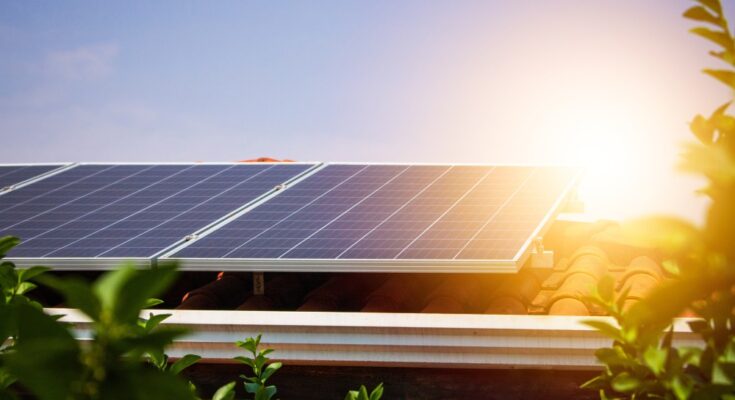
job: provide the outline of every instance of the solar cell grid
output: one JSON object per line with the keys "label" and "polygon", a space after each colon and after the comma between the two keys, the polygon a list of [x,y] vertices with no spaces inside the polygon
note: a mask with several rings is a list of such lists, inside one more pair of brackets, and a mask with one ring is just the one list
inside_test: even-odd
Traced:
{"label": "solar cell grid", "polygon": [[170,257],[186,259],[303,260],[344,261],[387,260],[401,261],[430,260],[460,261],[467,260],[516,260],[520,250],[532,236],[575,179],[577,170],[564,168],[421,165],[346,165],[332,164],[322,169],[253,210],[238,217],[202,238],[174,252]]}
{"label": "solar cell grid", "polygon": [[291,179],[310,168],[311,164],[190,164],[186,165],[81,165],[0,197],[0,234],[13,234],[24,239],[23,243],[11,252],[10,257],[150,257],[188,235],[210,224],[270,191],[277,185]]}

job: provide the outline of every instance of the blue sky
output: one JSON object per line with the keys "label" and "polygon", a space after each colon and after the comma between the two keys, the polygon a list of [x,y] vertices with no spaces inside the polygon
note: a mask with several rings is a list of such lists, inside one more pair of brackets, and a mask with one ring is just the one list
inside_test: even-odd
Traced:
{"label": "blue sky", "polygon": [[[111,4],[89,1],[50,2],[0,1],[0,134],[4,144],[3,162],[96,161],[227,161],[264,156],[310,161],[526,163],[596,162],[604,167],[594,175],[592,209],[619,218],[658,210],[700,219],[702,202],[689,194],[699,183],[672,172],[680,143],[689,139],[686,123],[696,112],[706,112],[728,98],[726,91],[700,74],[709,45],[686,32],[692,25],[679,16],[691,3],[671,0],[627,1],[554,0],[526,1],[223,2],[122,2]],[[635,181],[616,174],[611,165],[634,170]]]}

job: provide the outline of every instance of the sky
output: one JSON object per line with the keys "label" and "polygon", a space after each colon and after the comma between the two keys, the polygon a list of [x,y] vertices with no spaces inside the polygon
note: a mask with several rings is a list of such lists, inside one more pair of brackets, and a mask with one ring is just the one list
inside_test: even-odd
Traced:
{"label": "sky", "polygon": [[[0,131],[3,163],[105,161],[232,161],[263,156],[308,161],[517,164],[579,164],[588,170],[579,192],[591,216],[622,219],[653,213],[673,214],[701,222],[706,201],[692,194],[703,182],[674,171],[682,143],[691,140],[687,124],[696,113],[709,113],[732,94],[699,70],[717,64],[705,55],[713,47],[686,31],[694,25],[680,17],[691,1],[665,0],[380,1],[244,2],[129,1],[112,3],[91,1],[35,2],[8,0],[0,2]],[[731,16],[735,7],[727,4]]]}

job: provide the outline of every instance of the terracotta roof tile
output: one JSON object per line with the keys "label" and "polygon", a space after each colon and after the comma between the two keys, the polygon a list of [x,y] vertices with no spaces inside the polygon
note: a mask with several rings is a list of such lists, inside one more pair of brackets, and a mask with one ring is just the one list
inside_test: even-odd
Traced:
{"label": "terracotta roof tile", "polygon": [[517,274],[506,277],[491,294],[490,301],[485,308],[484,313],[491,314],[527,314],[529,305],[539,292],[541,288],[541,278],[537,272],[530,269],[525,269]]}
{"label": "terracotta roof tile", "polygon": [[483,281],[474,276],[453,275],[451,276],[446,276],[436,288],[426,297],[425,304],[421,312],[428,313],[461,313],[470,312],[478,307],[483,294]]}
{"label": "terracotta roof tile", "polygon": [[266,280],[266,289],[264,295],[254,295],[249,297],[241,305],[236,308],[239,310],[283,310],[294,309],[300,305],[308,291],[316,285],[324,280],[320,275],[288,274],[278,274],[271,278]]}
{"label": "terracotta roof tile", "polygon": [[513,314],[521,315],[528,314],[527,305],[516,297],[514,296],[501,296],[503,297],[498,297],[492,300],[484,312],[486,314]]}
{"label": "terracotta roof tile", "polygon": [[420,274],[421,275],[402,275],[391,277],[381,286],[369,295],[366,304],[361,310],[367,312],[397,312],[418,311],[423,302],[423,294],[438,284],[439,280],[436,276]]}
{"label": "terracotta roof tile", "polygon": [[545,280],[542,285],[543,289],[532,302],[531,312],[537,314],[562,315],[591,315],[590,311],[582,300],[583,297],[590,294],[592,289],[602,277],[609,273],[612,268],[606,253],[596,246],[584,246],[576,251],[567,261],[559,263],[560,267]]}
{"label": "terracotta roof tile", "polygon": [[281,160],[268,157],[258,157],[260,158],[242,160],[238,161],[240,162],[293,162],[293,160],[287,159],[281,159]]}
{"label": "terracotta roof tile", "polygon": [[251,292],[251,285],[250,275],[246,273],[221,273],[216,280],[186,294],[177,309],[233,309],[243,302]]}
{"label": "terracotta roof tile", "polygon": [[634,259],[623,274],[620,275],[617,284],[618,291],[622,291],[629,290],[624,306],[625,310],[633,304],[643,298],[657,285],[664,279],[664,273],[658,264],[650,258],[641,256]]}
{"label": "terracotta roof tile", "polygon": [[367,296],[386,280],[386,276],[378,274],[344,274],[332,278],[322,285],[308,294],[305,301],[298,309],[302,311],[346,311],[359,310],[364,306]]}
{"label": "terracotta roof tile", "polygon": [[590,312],[584,303],[575,297],[565,297],[554,301],[548,311],[547,315],[560,315],[583,316],[590,315]]}

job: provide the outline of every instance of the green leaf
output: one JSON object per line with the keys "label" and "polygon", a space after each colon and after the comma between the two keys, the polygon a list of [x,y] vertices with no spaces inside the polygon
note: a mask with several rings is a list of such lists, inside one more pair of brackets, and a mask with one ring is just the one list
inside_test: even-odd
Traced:
{"label": "green leaf", "polygon": [[157,349],[153,350],[148,350],[147,355],[148,353],[149,361],[160,370],[165,370],[168,364],[168,356],[164,353],[163,349]]}
{"label": "green leaf", "polygon": [[282,367],[282,363],[279,362],[275,362],[268,365],[263,372],[261,378],[264,382],[265,381],[271,376],[279,369]]}
{"label": "green leaf", "polygon": [[30,282],[23,282],[19,284],[18,285],[16,289],[16,294],[21,295],[25,294],[34,289],[38,286]]}
{"label": "green leaf", "polygon": [[254,361],[250,358],[242,356],[236,356],[238,357],[234,357],[234,359],[253,368],[255,367],[255,365]]}
{"label": "green leaf", "polygon": [[628,317],[630,325],[646,326],[652,329],[664,329],[671,323],[672,319],[681,314],[691,303],[694,299],[701,298],[703,294],[707,292],[706,284],[700,280],[692,278],[687,280],[677,279],[663,282],[653,289],[649,293],[646,297],[632,306],[628,312]]}
{"label": "green leaf", "polygon": [[241,348],[243,348],[247,350],[254,355],[257,354],[257,348],[260,342],[261,338],[262,335],[259,335],[255,338],[251,338],[253,337],[248,338],[247,337],[245,341],[240,341],[236,342],[236,345]]}
{"label": "green leaf", "polygon": [[726,70],[718,70],[706,69],[702,71],[723,83],[727,85],[732,89],[735,89],[735,72],[730,71]]}
{"label": "green leaf", "polygon": [[158,326],[166,319],[173,314],[155,314],[151,313],[148,319],[144,321],[144,327],[147,332],[151,331]]}
{"label": "green leaf", "polygon": [[16,237],[10,236],[0,237],[0,258],[4,258],[9,251],[20,243],[20,239]]}
{"label": "green leaf", "polygon": [[101,384],[99,396],[94,398],[109,400],[158,400],[165,399],[188,400],[196,400],[186,381],[172,374],[149,368],[134,368],[118,363],[110,373],[116,379],[105,379]]}
{"label": "green leaf", "polygon": [[713,122],[718,131],[722,134],[729,134],[735,130],[735,118],[729,115],[719,115],[713,118]]}
{"label": "green leaf", "polygon": [[686,364],[699,365],[700,363],[700,358],[702,353],[702,349],[695,347],[689,347],[686,346],[678,348],[678,352],[682,363]]}
{"label": "green leaf", "polygon": [[188,332],[187,330],[178,328],[161,328],[152,332],[119,340],[118,343],[121,349],[126,352],[140,353],[148,351],[155,351],[160,350],[172,343],[175,339],[184,335]]}
{"label": "green leaf", "polygon": [[[694,144],[688,144],[685,147],[679,167],[683,171],[706,175],[711,180],[713,184],[723,187],[727,187],[735,181],[735,160],[731,154],[724,148],[720,146],[709,146]],[[695,238],[695,240],[701,241],[701,235]]]}
{"label": "green leaf", "polygon": [[171,365],[170,370],[174,375],[178,375],[182,371],[198,362],[202,357],[197,355],[191,354],[187,354],[175,362]]}
{"label": "green leaf", "polygon": [[585,389],[598,390],[607,387],[607,379],[605,375],[598,375],[582,384],[580,387]]}
{"label": "green leaf", "polygon": [[262,385],[260,383],[256,382],[252,382],[248,383],[244,383],[244,387],[246,391],[247,392],[253,394],[257,393],[259,389],[260,389]]}
{"label": "green leaf", "polygon": [[17,277],[13,264],[7,262],[0,264],[0,289],[10,290],[16,287]]}
{"label": "green leaf", "polygon": [[711,144],[713,140],[715,128],[711,122],[706,118],[701,115],[696,115],[689,125],[691,131],[699,140],[705,144]]}
{"label": "green leaf", "polygon": [[689,399],[692,392],[692,384],[685,376],[679,375],[675,375],[672,379],[672,389],[675,395],[678,400],[684,400]]}
{"label": "green leaf", "polygon": [[156,306],[164,303],[163,300],[158,299],[154,298],[149,298],[151,299],[147,299],[143,307],[143,308],[147,309],[152,308]]}
{"label": "green leaf", "polygon": [[698,27],[690,30],[691,33],[695,34],[713,42],[721,46],[725,51],[729,52],[733,52],[733,43],[731,37],[727,34],[721,31],[717,31],[702,27]]}
{"label": "green leaf", "polygon": [[263,389],[264,394],[263,398],[264,400],[268,400],[272,398],[277,393],[277,389],[275,386],[271,385],[272,386],[268,386]]}
{"label": "green leaf", "polygon": [[734,65],[735,63],[735,54],[729,51],[710,51],[709,54],[714,57],[718,58],[723,61],[729,64]]}
{"label": "green leaf", "polygon": [[349,390],[344,399],[345,400],[357,400],[359,392],[352,390],[350,392]]}
{"label": "green leaf", "polygon": [[722,9],[719,0],[695,0],[699,3],[703,5],[712,11],[716,13],[716,15],[721,15],[722,13]]}
{"label": "green leaf", "polygon": [[720,19],[716,16],[707,11],[704,7],[700,6],[693,6],[684,12],[683,17],[697,21],[712,23],[719,26],[720,24]]}
{"label": "green leaf", "polygon": [[2,389],[4,389],[8,387],[17,381],[17,378],[16,378],[10,374],[7,370],[0,368],[0,394]]}
{"label": "green leaf", "polygon": [[640,387],[641,383],[640,379],[636,377],[631,375],[627,372],[623,372],[612,378],[611,385],[613,389],[621,393],[628,393],[633,392]]}
{"label": "green leaf", "polygon": [[735,382],[733,380],[734,376],[728,373],[728,370],[724,364],[720,362],[715,362],[713,366],[712,375],[712,383],[718,385],[731,385]]}
{"label": "green leaf", "polygon": [[383,385],[383,383],[381,383],[371,392],[369,400],[379,400],[382,398],[384,390]]}
{"label": "green leaf", "polygon": [[629,343],[635,343],[636,340],[638,336],[638,327],[635,325],[630,325],[632,326],[627,326],[621,329],[621,335],[624,340],[624,342]]}
{"label": "green leaf", "polygon": [[17,378],[19,382],[41,400],[65,400],[71,398],[73,383],[78,380],[82,373],[82,366],[79,360],[79,345],[66,328],[61,324],[41,311],[27,304],[19,304],[18,309],[18,326],[19,338],[12,352],[5,355],[3,359],[4,365],[11,374]]}
{"label": "green leaf", "polygon": [[664,369],[668,353],[668,350],[654,347],[647,347],[643,354],[643,358],[645,363],[651,370],[656,376],[660,376]]}
{"label": "green leaf", "polygon": [[631,366],[633,363],[627,358],[625,354],[620,348],[616,346],[615,348],[601,348],[595,351],[595,356],[604,364],[608,366]]}
{"label": "green leaf", "polygon": [[363,385],[361,385],[359,389],[359,400],[369,400],[369,399],[366,387]]}
{"label": "green leaf", "polygon": [[50,268],[41,266],[34,266],[27,269],[22,269],[18,271],[18,279],[21,283],[29,280],[46,272],[51,270]]}
{"label": "green leaf", "polygon": [[212,400],[234,400],[235,395],[235,391],[236,381],[233,381],[219,388],[215,393]]}
{"label": "green leaf", "polygon": [[599,320],[585,320],[580,322],[595,329],[601,333],[615,340],[624,341],[620,331],[621,330],[607,322]]}
{"label": "green leaf", "polygon": [[674,260],[666,260],[662,261],[661,266],[667,273],[673,276],[679,276],[681,272],[681,269],[678,262]]}
{"label": "green leaf", "polygon": [[67,305],[79,309],[94,321],[100,321],[101,306],[99,301],[88,284],[81,279],[71,278],[63,280],[54,276],[48,275],[43,275],[36,278],[37,281],[58,291],[65,297]]}
{"label": "green leaf", "polygon": [[141,309],[147,304],[149,299],[159,294],[173,282],[177,274],[175,265],[162,265],[153,269],[145,270],[138,270],[130,265],[104,275],[94,284],[93,289],[101,301],[104,310],[108,310],[115,320],[125,323],[134,323],[137,319]]}

